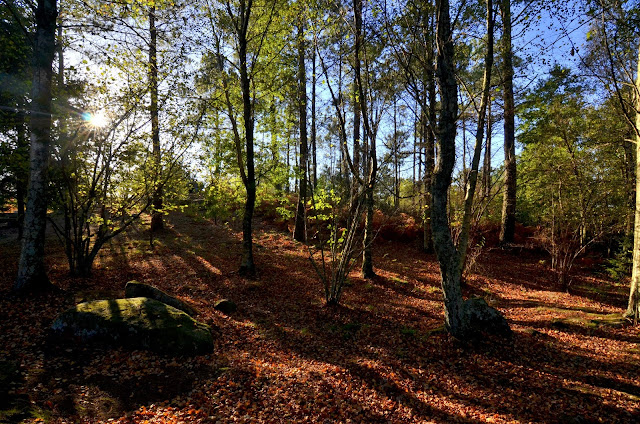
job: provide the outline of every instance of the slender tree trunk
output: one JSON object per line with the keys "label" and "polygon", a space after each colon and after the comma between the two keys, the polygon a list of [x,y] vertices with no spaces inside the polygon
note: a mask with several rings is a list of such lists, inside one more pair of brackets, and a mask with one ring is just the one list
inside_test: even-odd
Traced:
{"label": "slender tree trunk", "polygon": [[458,245],[458,249],[460,258],[460,268],[464,270],[471,228],[472,212],[473,203],[476,187],[484,134],[485,122],[489,100],[491,81],[491,74],[493,63],[493,40],[494,24],[492,0],[486,0],[487,4],[487,45],[485,59],[485,66],[483,80],[483,88],[480,107],[478,111],[478,120],[476,132],[474,149],[466,187],[464,207],[464,212]]}
{"label": "slender tree trunk", "polygon": [[307,106],[306,83],[305,52],[304,31],[303,25],[301,22],[298,28],[298,61],[299,119],[300,155],[298,173],[300,179],[298,195],[298,200],[294,232],[294,239],[303,242],[306,240],[306,212],[307,184],[307,169],[308,157],[307,134],[307,115],[306,110]]}
{"label": "slender tree trunk", "polygon": [[316,50],[314,46],[312,57],[312,92],[311,115],[311,137],[312,159],[313,191],[317,186],[317,155],[316,138],[317,134],[316,125],[316,85],[317,81],[316,70]]}
{"label": "slender tree trunk", "polygon": [[[361,72],[361,63],[360,59],[362,23],[362,0],[353,0],[355,28],[354,53],[354,68],[353,115],[353,165],[357,173],[360,172],[360,164],[361,118],[361,102],[365,100],[360,98],[359,87],[359,83],[358,79]],[[352,181],[351,192],[351,196],[350,215],[353,215],[358,201],[357,197],[359,193],[359,185],[358,180],[355,176]],[[363,164],[366,164],[366,162],[363,157]]]}
{"label": "slender tree trunk", "polygon": [[255,266],[253,254],[252,223],[256,199],[256,190],[254,156],[254,124],[250,80],[248,72],[247,55],[247,51],[248,41],[247,37],[252,1],[240,0],[240,17],[239,40],[240,78],[243,103],[243,116],[245,129],[246,149],[246,166],[247,170],[245,184],[247,198],[246,199],[243,220],[243,251],[242,260],[240,268],[241,273],[250,277],[255,275]]}
{"label": "slender tree trunk", "polygon": [[513,85],[513,74],[511,32],[511,19],[510,0],[500,0],[499,4],[503,25],[503,33],[501,43],[501,48],[503,73],[504,129],[504,156],[505,176],[502,213],[500,239],[500,243],[513,243],[515,231],[516,195],[516,168],[515,145],[515,111]]}
{"label": "slender tree trunk", "polygon": [[[300,167],[300,163],[298,151],[298,143],[294,144],[294,156],[293,154],[294,162],[294,192],[298,193],[299,191],[299,177],[297,171]],[[294,140],[296,135],[298,135],[299,134],[294,134]]]}
{"label": "slender tree trunk", "polygon": [[64,66],[63,37],[63,23],[61,18],[59,25],[57,29],[57,43],[58,65],[58,87],[63,89],[64,85],[64,72],[65,64]]}
{"label": "slender tree trunk", "polygon": [[362,80],[360,52],[362,40],[363,16],[363,0],[354,0],[355,38],[356,47],[354,60],[355,64],[354,69],[356,96],[359,111],[362,115],[364,127],[363,135],[363,154],[362,161],[364,170],[363,175],[366,175],[365,186],[365,203],[366,207],[365,226],[365,230],[363,242],[363,252],[362,275],[365,278],[372,278],[376,275],[373,268],[373,220],[374,192],[377,170],[377,158],[375,141],[376,135],[371,127],[367,104],[365,98],[365,88]]}
{"label": "slender tree trunk", "polygon": [[154,191],[152,195],[153,212],[151,222],[151,232],[163,229],[163,189],[161,184],[159,183],[161,171],[161,155],[159,131],[158,89],[157,45],[157,31],[155,23],[156,15],[156,11],[155,2],[150,5],[149,18],[149,32],[150,36],[149,51],[149,82],[152,149],[154,168]]}
{"label": "slender tree trunk", "polygon": [[[427,109],[426,104],[426,100],[423,106],[423,138],[425,142],[424,186],[423,189],[424,202],[423,221],[424,232],[423,243],[423,249],[426,253],[434,251],[433,244],[433,239],[431,217],[432,191],[432,186],[434,170],[434,155],[436,134],[433,126],[436,121],[436,106],[437,102],[436,95],[436,85],[435,76],[433,71],[429,71],[428,82],[429,104]],[[432,59],[429,63],[433,63]]]}
{"label": "slender tree trunk", "polygon": [[[416,156],[419,151],[418,146],[419,117],[418,112],[418,105],[416,101],[415,109],[413,127],[413,141],[412,164],[412,207],[415,208],[416,204],[417,188],[416,169],[417,158]],[[418,211],[418,217],[419,215],[421,211]]]}
{"label": "slender tree trunk", "polygon": [[[287,173],[288,175],[291,170],[291,166],[290,161],[291,154],[290,150],[291,150],[290,142],[289,138],[287,138],[286,151],[286,164]],[[287,194],[290,193],[290,180],[288,177],[286,183],[285,187],[285,191]]]}
{"label": "slender tree trunk", "polygon": [[633,319],[634,325],[640,320],[640,50],[639,48],[635,90],[636,113],[635,117],[636,151],[636,187],[634,237],[632,274],[630,292],[627,309],[624,315]]}
{"label": "slender tree trunk", "polygon": [[16,184],[18,235],[18,240],[22,239],[24,230],[25,208],[25,201],[28,188],[29,173],[26,166],[29,149],[29,144],[27,136],[25,113],[19,112],[17,118],[17,123],[16,127],[17,137],[17,151],[19,160],[16,166],[16,170],[15,174],[16,180]]}
{"label": "slender tree trunk", "polygon": [[393,151],[392,149],[394,168],[394,208],[398,209],[399,205],[400,195],[400,189],[399,166],[399,144],[398,140],[397,119],[397,99],[394,99],[394,111],[393,120],[394,124],[393,141]]}
{"label": "slender tree trunk", "polygon": [[[343,140],[338,136],[339,141],[340,155],[340,174],[343,180],[347,191],[351,189],[350,180],[350,170],[348,164],[348,148],[346,139]],[[336,106],[337,113],[343,114],[343,58],[343,42],[341,38],[339,46],[340,55],[339,53],[338,78],[338,90],[337,97],[332,99]]]}
{"label": "slender tree trunk", "polygon": [[57,12],[57,0],[38,0],[35,14],[37,27],[35,38],[30,127],[31,136],[30,151],[30,178],[22,244],[18,273],[13,289],[20,292],[41,290],[49,287],[50,283],[45,271],[44,253],[47,205],[46,191],[48,182],[48,168],[50,152],[52,119],[51,112],[52,64],[55,53],[55,35]]}
{"label": "slender tree trunk", "polygon": [[485,152],[483,170],[483,199],[490,199],[491,181],[491,151],[492,129],[491,99],[490,96],[488,100],[487,123],[487,132]]}
{"label": "slender tree trunk", "polygon": [[451,182],[455,159],[456,120],[458,114],[457,91],[457,84],[455,76],[454,51],[449,10],[449,0],[436,0],[437,29],[436,33],[437,55],[437,73],[440,89],[441,109],[438,134],[439,140],[439,146],[433,184],[431,218],[434,246],[441,270],[441,280],[444,297],[445,317],[445,324],[449,332],[456,338],[463,338],[466,332],[466,324],[464,318],[463,301],[460,282],[462,272],[458,255],[451,234],[448,218],[448,193]]}
{"label": "slender tree trunk", "polygon": [[364,278],[374,278],[376,275],[373,266],[373,251],[372,247],[373,239],[373,217],[374,207],[373,186],[368,186],[365,191],[365,204],[366,208],[365,221],[365,231],[363,241],[364,250],[363,251],[362,276]]}

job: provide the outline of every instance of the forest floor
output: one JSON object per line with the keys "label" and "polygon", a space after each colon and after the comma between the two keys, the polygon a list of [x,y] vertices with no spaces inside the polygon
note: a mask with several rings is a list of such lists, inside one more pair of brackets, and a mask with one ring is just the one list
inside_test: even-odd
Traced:
{"label": "forest floor", "polygon": [[[377,239],[374,254],[377,278],[364,281],[353,271],[339,308],[325,307],[323,289],[311,265],[306,248],[269,223],[258,224],[255,234],[258,277],[251,281],[238,275],[241,234],[238,229],[179,213],[168,216],[166,229],[157,235],[151,250],[148,231],[131,231],[104,248],[91,279],[68,278],[64,254],[54,237],[47,246],[49,277],[61,291],[22,299],[9,294],[17,269],[18,247],[14,232],[0,231],[0,383],[9,385],[9,398],[1,401],[0,422],[96,422],[147,423],[181,422],[404,423],[453,422],[640,423],[640,332],[637,326],[607,324],[610,314],[619,313],[625,308],[628,287],[595,273],[578,270],[568,293],[557,290],[544,255],[524,249],[486,248],[477,261],[475,272],[466,280],[465,296],[480,295],[505,314],[514,332],[513,339],[464,344],[437,330],[443,323],[443,308],[436,257],[418,252],[414,244]],[[54,317],[79,301],[122,297],[125,283],[133,279],[152,284],[194,305],[200,312],[198,319],[214,326],[215,348],[211,355],[177,359],[148,352],[85,346],[58,348],[45,338]],[[213,303],[222,298],[233,299],[239,310],[228,316],[213,309]]]}

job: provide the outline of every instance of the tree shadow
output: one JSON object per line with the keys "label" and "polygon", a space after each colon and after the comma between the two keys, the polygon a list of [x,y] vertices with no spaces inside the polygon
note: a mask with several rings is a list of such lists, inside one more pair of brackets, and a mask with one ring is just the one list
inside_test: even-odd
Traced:
{"label": "tree shadow", "polygon": [[213,378],[220,373],[216,367],[195,361],[190,358],[180,358],[176,361],[169,356],[144,351],[115,348],[105,343],[94,343],[87,345],[50,343],[45,347],[41,369],[26,383],[29,389],[36,391],[32,398],[33,402],[49,412],[52,416],[82,421],[89,420],[105,420],[122,416],[136,410],[141,406],[162,403],[168,404],[193,390],[202,381]]}

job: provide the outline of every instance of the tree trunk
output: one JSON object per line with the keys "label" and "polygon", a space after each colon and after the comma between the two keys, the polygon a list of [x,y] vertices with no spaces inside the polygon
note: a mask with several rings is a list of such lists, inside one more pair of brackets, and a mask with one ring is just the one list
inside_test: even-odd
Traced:
{"label": "tree trunk", "polygon": [[[417,154],[421,151],[418,146],[419,146],[419,138],[418,136],[419,126],[418,103],[416,100],[415,108],[413,126],[413,140],[412,163],[412,195],[411,197],[412,207],[415,208],[417,203],[416,199],[418,192],[418,182],[416,178],[416,174]],[[417,216],[420,216],[421,211],[419,208]]]}
{"label": "tree trunk", "polygon": [[627,309],[624,315],[633,319],[634,325],[640,320],[640,50],[639,48],[635,90],[636,113],[635,117],[636,151],[636,187],[634,237],[632,274],[630,292]]}
{"label": "tree trunk", "polygon": [[354,71],[356,94],[356,101],[358,106],[358,110],[361,114],[363,119],[363,154],[362,161],[366,176],[364,183],[366,211],[365,226],[365,231],[363,241],[363,253],[362,274],[363,278],[372,278],[376,275],[374,271],[372,257],[374,190],[377,174],[376,134],[370,123],[371,122],[365,95],[365,88],[362,80],[361,67],[360,51],[362,40],[363,16],[363,0],[354,0],[355,40],[356,44],[354,62],[355,62]]}
{"label": "tree trunk", "polygon": [[48,182],[48,168],[50,152],[52,119],[51,108],[52,63],[55,55],[55,35],[57,12],[57,0],[38,0],[35,16],[37,29],[35,39],[30,129],[31,134],[30,159],[30,178],[22,244],[18,273],[13,289],[20,292],[41,290],[49,287],[50,283],[45,271],[44,254],[47,205],[46,191]]}
{"label": "tree trunk", "polygon": [[243,105],[243,116],[245,129],[246,149],[246,167],[247,171],[244,183],[247,197],[246,199],[243,220],[243,254],[240,269],[240,273],[251,277],[255,276],[255,266],[253,254],[252,229],[252,223],[255,206],[256,196],[256,190],[254,156],[254,131],[253,110],[251,98],[251,89],[247,61],[247,51],[248,41],[247,37],[252,1],[250,0],[247,5],[245,0],[241,0],[240,5],[239,49],[240,69],[240,77]]}
{"label": "tree trunk", "polygon": [[58,86],[60,89],[64,88],[64,70],[65,66],[64,62],[63,41],[63,23],[61,18],[57,31],[57,43],[58,65]]}
{"label": "tree trunk", "polygon": [[306,84],[305,53],[304,30],[303,25],[301,22],[298,28],[298,73],[299,107],[300,155],[298,173],[300,179],[298,195],[298,200],[295,223],[294,234],[294,239],[301,242],[306,241],[306,209],[307,187],[307,169],[308,157],[307,134],[307,116],[306,109],[307,105]]}
{"label": "tree trunk", "polygon": [[[359,87],[359,76],[361,72],[360,51],[361,47],[362,17],[362,0],[353,0],[355,28],[354,53],[354,66],[353,115],[353,165],[356,172],[360,172],[360,149],[361,133],[360,135],[362,114],[361,109],[361,102],[365,100],[360,98]],[[358,179],[355,175],[352,181],[351,191],[350,215],[353,215],[357,201],[357,197],[359,192],[358,186],[359,184]],[[363,158],[363,164],[367,163]]]}
{"label": "tree trunk", "polygon": [[464,206],[464,212],[458,245],[458,249],[460,257],[460,268],[464,270],[471,228],[472,212],[473,203],[477,182],[478,172],[483,142],[485,122],[489,100],[491,84],[491,74],[493,63],[493,32],[494,24],[492,0],[486,0],[487,4],[487,46],[485,58],[485,66],[483,80],[483,88],[480,107],[478,111],[478,118],[474,148],[471,165],[468,176]]}
{"label": "tree trunk", "polygon": [[424,230],[423,249],[426,253],[434,251],[433,244],[433,239],[431,219],[432,186],[434,169],[435,132],[432,125],[436,122],[436,96],[435,77],[432,72],[429,82],[429,96],[428,117],[424,116],[423,132],[425,143],[424,184],[423,192],[424,200],[423,223]]}
{"label": "tree trunk", "polygon": [[465,339],[475,336],[477,332],[490,332],[503,335],[507,335],[511,333],[508,323],[500,313],[486,304],[485,300],[471,299],[464,302],[460,285],[469,231],[470,215],[482,145],[483,120],[488,98],[492,57],[492,38],[493,24],[491,0],[487,0],[487,20],[488,42],[483,89],[482,104],[479,111],[479,118],[474,151],[465,204],[465,215],[458,248],[454,245],[448,219],[448,196],[455,160],[456,121],[458,115],[457,90],[454,62],[454,48],[451,31],[448,0],[436,0],[437,26],[437,74],[440,88],[441,110],[438,135],[440,143],[434,177],[432,203],[432,222],[434,245],[440,266],[444,299],[446,328],[456,339]]}
{"label": "tree trunk", "polygon": [[[423,250],[430,253],[434,250],[431,218],[432,187],[434,168],[435,132],[433,127],[436,121],[436,107],[437,103],[436,92],[436,77],[434,71],[435,67],[434,60],[434,44],[430,41],[430,45],[427,54],[427,61],[431,69],[425,69],[426,82],[428,97],[428,107],[426,96],[421,106],[423,127],[422,128],[423,138],[425,145],[425,155],[423,187],[423,205],[424,209],[422,214],[423,218]],[[429,40],[433,39],[433,35],[434,31],[432,18],[429,13],[425,18],[425,22],[428,22]]]}
{"label": "tree trunk", "polygon": [[394,195],[393,199],[394,207],[397,210],[399,206],[400,196],[400,187],[399,164],[399,143],[398,139],[397,118],[397,99],[394,99],[394,108],[393,121],[394,125],[393,134],[393,140],[392,149],[394,169]]}
{"label": "tree trunk", "polygon": [[631,134],[623,140],[624,165],[624,174],[627,199],[626,198],[628,212],[625,218],[625,233],[626,239],[623,248],[627,250],[631,248],[631,240],[633,239],[635,214],[634,214],[636,198],[635,183],[635,171],[636,161],[633,143],[626,141],[627,138],[631,138]]}
{"label": "tree trunk", "polygon": [[431,221],[433,234],[434,246],[441,270],[441,283],[444,296],[445,318],[445,325],[449,332],[456,338],[463,338],[467,332],[464,316],[463,301],[460,284],[461,270],[457,251],[453,242],[449,225],[447,208],[448,204],[448,193],[451,182],[455,159],[456,119],[458,114],[457,91],[454,62],[454,47],[451,28],[449,9],[449,0],[436,0],[437,29],[436,33],[437,55],[437,67],[436,71],[440,88],[441,110],[439,125],[439,146],[432,190],[432,198]]}
{"label": "tree trunk", "polygon": [[366,188],[365,195],[365,204],[366,208],[365,223],[365,231],[363,241],[363,252],[362,275],[363,278],[374,278],[376,275],[373,266],[372,246],[373,240],[373,207],[374,203],[373,194],[373,186],[371,185]]}
{"label": "tree trunk", "polygon": [[18,161],[15,174],[16,182],[16,186],[18,233],[18,239],[22,240],[24,229],[25,207],[25,201],[28,188],[29,173],[26,167],[29,148],[29,143],[27,138],[26,119],[25,114],[21,112],[17,114],[17,123],[16,127],[17,139],[17,153]]}
{"label": "tree trunk", "polygon": [[316,50],[314,46],[312,57],[312,92],[311,115],[311,138],[312,160],[312,170],[313,184],[312,188],[314,191],[317,186],[317,155],[316,138],[317,134],[316,125],[316,84],[317,80],[316,71]]}
{"label": "tree trunk", "polygon": [[501,43],[503,73],[504,127],[504,154],[505,176],[503,200],[500,239],[500,243],[510,243],[514,242],[515,228],[516,196],[516,169],[515,146],[515,125],[514,121],[515,113],[513,86],[513,71],[511,37],[511,19],[510,0],[501,0],[499,4],[503,25],[503,33]]}
{"label": "tree trunk", "polygon": [[492,131],[491,98],[488,99],[487,124],[487,132],[485,152],[483,168],[483,198],[487,200],[487,202],[490,197],[491,183],[491,149]]}
{"label": "tree trunk", "polygon": [[149,51],[149,82],[152,149],[154,169],[154,191],[152,195],[152,199],[153,209],[151,223],[151,232],[163,229],[163,191],[162,186],[159,182],[161,173],[161,154],[159,132],[158,87],[157,46],[157,31],[155,23],[156,15],[156,11],[155,2],[150,5],[149,18],[149,32],[150,36]]}

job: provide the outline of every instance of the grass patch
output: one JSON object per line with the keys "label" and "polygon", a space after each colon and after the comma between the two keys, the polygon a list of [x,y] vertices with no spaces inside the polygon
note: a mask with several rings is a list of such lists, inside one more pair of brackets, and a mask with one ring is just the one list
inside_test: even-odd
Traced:
{"label": "grass patch", "polygon": [[621,327],[627,324],[627,320],[619,314],[600,315],[596,314],[585,314],[585,316],[572,316],[564,318],[553,319],[551,322],[552,327],[561,329],[564,328],[570,328],[572,325],[589,329],[594,329],[602,327],[615,327],[613,328]]}
{"label": "grass patch", "polygon": [[415,336],[419,333],[418,332],[416,329],[410,327],[403,326],[400,330],[400,332],[403,336],[412,337],[417,337]]}
{"label": "grass patch", "polygon": [[390,276],[390,280],[397,284],[399,284],[405,286],[410,284],[408,281],[401,279],[397,277],[392,276],[391,278]]}
{"label": "grass patch", "polygon": [[441,289],[440,287],[432,286],[425,286],[420,289],[427,293],[432,294],[438,293],[442,290]]}

